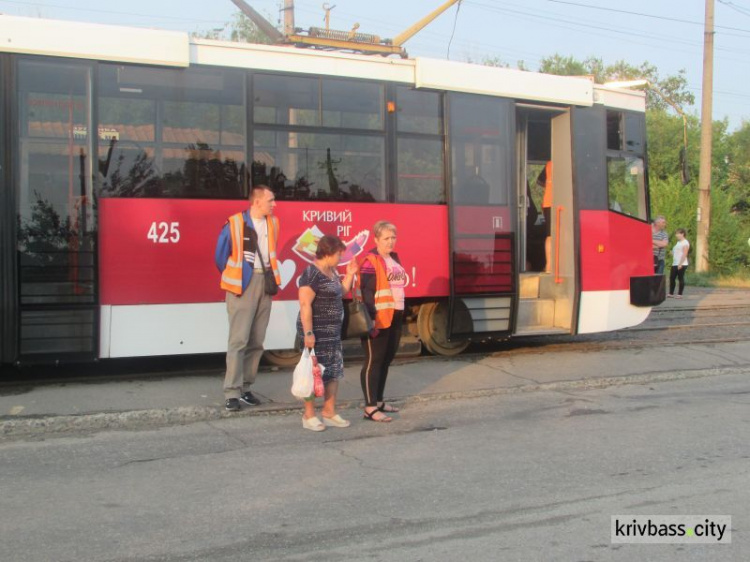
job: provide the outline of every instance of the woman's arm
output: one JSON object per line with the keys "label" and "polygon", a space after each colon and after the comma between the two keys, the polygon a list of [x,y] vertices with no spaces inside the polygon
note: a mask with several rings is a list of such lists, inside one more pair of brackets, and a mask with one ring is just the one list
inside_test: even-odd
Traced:
{"label": "woman's arm", "polygon": [[313,329],[313,319],[312,304],[315,298],[316,294],[309,286],[301,286],[299,290],[300,315],[304,338],[304,345],[308,348],[314,348],[315,344],[315,337],[312,333]]}
{"label": "woman's arm", "polygon": [[359,267],[355,260],[352,260],[347,266],[346,274],[342,280],[342,284],[343,290],[345,294],[351,290],[356,273],[359,271]]}

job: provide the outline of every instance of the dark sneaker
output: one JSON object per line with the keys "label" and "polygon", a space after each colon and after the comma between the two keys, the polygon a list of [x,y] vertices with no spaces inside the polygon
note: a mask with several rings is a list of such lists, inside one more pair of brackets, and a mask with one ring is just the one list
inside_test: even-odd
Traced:
{"label": "dark sneaker", "polygon": [[236,398],[230,398],[232,399],[227,399],[225,403],[225,410],[230,411],[238,411],[241,409],[240,400]]}
{"label": "dark sneaker", "polygon": [[261,404],[261,401],[256,397],[249,391],[241,394],[240,401],[250,406],[256,406]]}

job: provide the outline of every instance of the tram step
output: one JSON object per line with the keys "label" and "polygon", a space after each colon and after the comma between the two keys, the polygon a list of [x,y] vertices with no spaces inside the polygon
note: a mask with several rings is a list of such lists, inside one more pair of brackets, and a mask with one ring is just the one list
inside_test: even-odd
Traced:
{"label": "tram step", "polygon": [[531,328],[542,327],[546,327],[553,328],[554,322],[555,300],[551,299],[520,299],[518,302],[518,311],[516,324],[517,332],[524,331]]}
{"label": "tram step", "polygon": [[528,273],[519,275],[519,296],[523,299],[535,299],[539,297],[540,283],[540,275],[535,273]]}
{"label": "tram step", "polygon": [[535,326],[533,327],[529,327],[516,331],[512,336],[523,336],[546,335],[561,335],[570,334],[570,330],[562,328],[545,326]]}

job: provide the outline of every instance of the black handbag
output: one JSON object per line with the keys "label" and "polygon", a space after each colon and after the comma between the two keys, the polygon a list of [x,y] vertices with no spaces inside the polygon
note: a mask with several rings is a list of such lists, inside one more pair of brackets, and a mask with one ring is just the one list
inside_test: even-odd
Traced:
{"label": "black handbag", "polygon": [[260,259],[263,271],[264,281],[264,290],[266,294],[272,296],[278,294],[279,287],[276,281],[275,276],[273,270],[267,270],[264,264],[261,256]]}
{"label": "black handbag", "polygon": [[374,324],[365,304],[362,299],[362,292],[356,284],[356,277],[352,291],[354,299],[346,306],[345,322],[343,332],[343,339],[350,339],[357,338],[368,335],[372,331]]}

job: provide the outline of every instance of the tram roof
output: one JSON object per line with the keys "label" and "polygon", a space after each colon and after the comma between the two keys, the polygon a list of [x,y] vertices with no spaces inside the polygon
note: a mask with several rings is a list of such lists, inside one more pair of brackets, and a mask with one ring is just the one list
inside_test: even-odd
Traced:
{"label": "tram roof", "polygon": [[644,95],[640,92],[600,88],[586,78],[561,76],[428,58],[401,59],[290,47],[218,41],[192,38],[188,33],[57,20],[0,15],[0,52],[27,54],[184,68],[193,64],[388,81],[412,85],[417,88],[462,92],[565,105],[590,106],[597,103],[639,111],[644,111]]}

